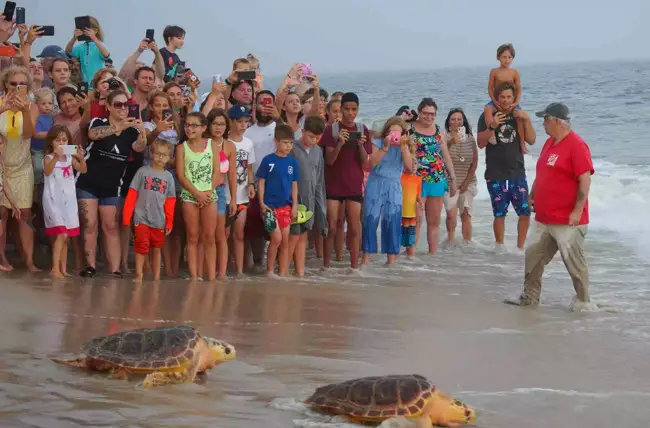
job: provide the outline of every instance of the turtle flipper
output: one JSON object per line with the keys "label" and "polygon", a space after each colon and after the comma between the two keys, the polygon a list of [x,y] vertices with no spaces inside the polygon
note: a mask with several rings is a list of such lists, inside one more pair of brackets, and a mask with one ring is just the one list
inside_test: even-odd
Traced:
{"label": "turtle flipper", "polygon": [[189,371],[184,371],[180,372],[155,372],[148,374],[145,378],[142,385],[146,388],[161,386],[169,384],[180,384],[188,382],[192,380]]}
{"label": "turtle flipper", "polygon": [[80,358],[64,360],[62,359],[51,359],[56,363],[66,365],[74,367],[87,369],[88,368],[87,359],[83,357],[78,357]]}
{"label": "turtle flipper", "polygon": [[432,428],[433,426],[432,422],[431,421],[428,417],[421,417],[414,420],[416,428]]}

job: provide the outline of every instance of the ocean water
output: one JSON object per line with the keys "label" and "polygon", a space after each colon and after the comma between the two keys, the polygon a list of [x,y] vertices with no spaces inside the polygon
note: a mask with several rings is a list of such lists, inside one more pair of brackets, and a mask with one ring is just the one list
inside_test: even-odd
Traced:
{"label": "ocean water", "polygon": [[[645,138],[650,132],[650,63],[638,63],[550,65],[520,68],[524,86],[523,107],[532,113],[553,101],[565,101],[573,111],[575,129],[590,144],[596,169],[590,196],[591,223],[586,243],[593,299],[600,307],[591,312],[571,312],[572,284],[559,257],[549,264],[543,277],[543,304],[535,310],[503,305],[504,298],[520,291],[523,277],[523,255],[515,246],[516,215],[507,217],[505,251],[494,250],[491,211],[483,179],[483,155],[479,166],[479,197],[473,210],[474,244],[458,247],[443,247],[432,257],[421,247],[414,260],[402,260],[390,269],[383,266],[384,256],[375,256],[372,266],[360,272],[349,272],[347,259],[326,272],[319,271],[319,261],[312,256],[304,280],[250,276],[222,283],[169,280],[139,284],[100,276],[91,280],[71,278],[62,283],[17,271],[0,278],[0,427],[279,427],[350,428],[357,426],[342,419],[318,414],[301,402],[320,385],[361,376],[415,372],[430,378],[438,387],[478,409],[478,428],[622,427],[642,428],[650,421],[649,353],[650,349],[650,229],[645,215],[650,207],[650,150]],[[184,323],[235,345],[238,359],[216,367],[202,383],[143,390],[138,378],[125,382],[56,365],[49,358],[73,355],[90,338],[126,329]],[[485,102],[487,69],[459,69],[412,73],[320,76],[325,89],[358,91],[361,99],[361,119],[368,123],[394,113],[401,104],[415,106],[424,95],[439,101],[441,123],[450,107],[464,107],[474,125]],[[525,160],[529,177],[533,179],[536,154],[545,139],[540,120],[534,118],[539,139]],[[381,427],[412,427],[406,420],[391,420]]]}

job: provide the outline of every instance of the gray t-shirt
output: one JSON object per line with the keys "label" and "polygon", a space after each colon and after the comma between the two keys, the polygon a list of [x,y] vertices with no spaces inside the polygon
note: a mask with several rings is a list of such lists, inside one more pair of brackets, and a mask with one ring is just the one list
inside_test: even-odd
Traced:
{"label": "gray t-shirt", "polygon": [[[517,122],[511,113],[506,118],[504,123],[495,130],[496,144],[489,143],[486,148],[486,159],[485,180],[510,180],[524,178],[526,177],[523,152],[521,150],[521,137],[517,131]],[[477,132],[485,131],[487,127],[482,113],[478,121]]]}
{"label": "gray t-shirt", "polygon": [[146,165],[138,169],[131,183],[130,187],[137,191],[138,195],[134,211],[133,224],[144,224],[152,228],[161,229],[165,229],[165,223],[164,204],[167,198],[176,198],[174,179],[172,175],[169,171],[156,171],[150,166]]}

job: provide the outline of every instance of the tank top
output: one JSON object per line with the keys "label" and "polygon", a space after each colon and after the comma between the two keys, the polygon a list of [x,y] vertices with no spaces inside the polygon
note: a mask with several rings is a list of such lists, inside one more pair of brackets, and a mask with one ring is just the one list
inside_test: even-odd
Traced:
{"label": "tank top", "polygon": [[213,163],[213,154],[212,150],[211,139],[208,139],[203,151],[198,153],[192,151],[187,142],[183,145],[184,149],[184,158],[185,176],[196,189],[201,192],[210,191],[212,185]]}
{"label": "tank top", "polygon": [[230,163],[229,162],[228,155],[225,153],[223,145],[226,139],[222,139],[220,146],[221,149],[219,153],[220,167],[220,173],[226,174],[229,170]]}
{"label": "tank top", "polygon": [[[466,179],[474,157],[474,148],[477,144],[473,135],[466,134],[463,140],[456,144],[450,144],[446,142],[450,139],[449,134],[445,134],[445,143],[448,144],[449,152],[455,172],[457,183],[463,183]],[[476,176],[475,173],[470,180],[470,184],[476,183]]]}
{"label": "tank top", "polygon": [[446,181],[446,169],[442,158],[441,145],[441,138],[440,129],[437,124],[434,135],[428,136],[419,133],[413,128],[413,138],[416,143],[416,157],[418,164],[416,173],[421,177],[423,183],[437,183]]}

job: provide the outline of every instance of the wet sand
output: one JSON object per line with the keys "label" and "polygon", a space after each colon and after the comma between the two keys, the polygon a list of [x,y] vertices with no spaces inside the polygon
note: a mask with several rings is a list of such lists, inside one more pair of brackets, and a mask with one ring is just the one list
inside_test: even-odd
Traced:
{"label": "wet sand", "polygon": [[[277,280],[270,282],[257,276],[224,283],[165,281],[135,285],[129,281],[100,278],[85,281],[75,278],[62,283],[17,272],[0,279],[0,352],[0,427],[71,427],[80,426],[133,427],[342,427],[348,425],[312,414],[299,403],[319,385],[360,376],[394,373],[419,373],[432,379],[438,386],[479,409],[478,427],[642,427],[650,418],[650,396],[647,336],[647,315],[621,307],[614,312],[572,313],[566,309],[572,293],[560,261],[553,262],[545,281],[551,302],[536,310],[509,307],[501,302],[507,293],[517,289],[521,262],[520,254],[490,255],[497,263],[487,264],[484,247],[460,250],[443,250],[434,259],[420,254],[418,263],[404,260],[398,269],[381,268],[382,259],[362,274],[349,274],[342,263],[322,277],[315,269],[307,280]],[[156,326],[164,323],[193,325],[205,333],[236,345],[238,359],[215,368],[203,383],[144,390],[136,379],[127,383],[53,364],[48,358],[74,354],[87,339],[135,327]]]}

